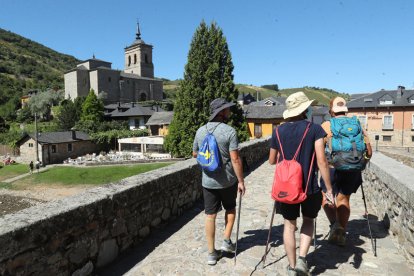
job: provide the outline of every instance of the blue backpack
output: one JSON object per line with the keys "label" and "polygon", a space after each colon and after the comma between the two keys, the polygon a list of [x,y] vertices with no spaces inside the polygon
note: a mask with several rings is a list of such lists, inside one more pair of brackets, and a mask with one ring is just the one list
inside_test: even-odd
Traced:
{"label": "blue backpack", "polygon": [[202,168],[202,169],[206,171],[213,172],[221,168],[221,159],[220,152],[218,146],[217,141],[213,133],[215,129],[210,133],[206,124],[207,134],[202,143],[202,145],[198,152],[197,157],[197,161]]}
{"label": "blue backpack", "polygon": [[366,149],[362,128],[357,118],[354,116],[352,117],[344,117],[332,118],[330,121],[331,124],[332,138],[328,143],[327,147],[330,147],[326,151],[330,153],[330,158],[327,159],[334,165],[335,169],[345,171],[361,171],[365,169],[366,161],[364,157],[364,153]]}

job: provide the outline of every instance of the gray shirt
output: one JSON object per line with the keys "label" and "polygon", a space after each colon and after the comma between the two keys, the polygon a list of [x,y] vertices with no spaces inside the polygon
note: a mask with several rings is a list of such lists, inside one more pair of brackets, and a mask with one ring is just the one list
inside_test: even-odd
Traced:
{"label": "gray shirt", "polygon": [[198,150],[202,145],[203,140],[207,134],[207,130],[215,136],[219,149],[222,160],[222,168],[214,172],[203,171],[202,176],[202,186],[206,188],[215,189],[221,189],[229,187],[236,183],[237,179],[230,158],[230,151],[238,150],[238,146],[237,133],[235,129],[224,123],[214,122],[210,122],[198,129],[196,133],[193,145],[193,151],[198,153]]}

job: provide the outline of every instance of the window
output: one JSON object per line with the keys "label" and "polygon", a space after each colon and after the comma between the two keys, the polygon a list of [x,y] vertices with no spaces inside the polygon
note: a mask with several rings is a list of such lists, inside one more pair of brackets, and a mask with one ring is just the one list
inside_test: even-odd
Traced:
{"label": "window", "polygon": [[262,125],[260,124],[254,124],[254,135],[256,138],[260,138],[262,135]]}
{"label": "window", "polygon": [[383,125],[382,129],[385,130],[393,130],[393,115],[384,115],[383,118]]}
{"label": "window", "polygon": [[29,148],[33,147],[33,143],[29,143],[28,146]]}
{"label": "window", "polygon": [[391,100],[387,100],[383,99],[385,100],[380,100],[380,105],[388,105],[393,104],[393,101]]}
{"label": "window", "polygon": [[72,144],[68,144],[67,147],[68,152],[72,152]]}
{"label": "window", "polygon": [[111,77],[108,77],[108,82],[111,82]]}
{"label": "window", "polygon": [[149,63],[148,60],[148,55],[146,53],[144,59],[145,57],[145,63],[149,64],[147,63]]}
{"label": "window", "polygon": [[393,136],[389,135],[383,135],[383,141],[387,142],[391,142],[391,137]]}
{"label": "window", "polygon": [[145,93],[141,93],[140,97],[140,101],[146,101],[147,97]]}
{"label": "window", "polygon": [[131,64],[131,56],[128,56],[128,66],[132,65]]}
{"label": "window", "polygon": [[137,62],[137,56],[138,55],[134,54],[134,64],[138,63]]}
{"label": "window", "polygon": [[367,128],[367,116],[365,115],[360,115],[359,114],[358,119],[360,122],[362,128],[365,129]]}
{"label": "window", "polygon": [[414,141],[414,136],[411,136],[412,140],[413,143]]}
{"label": "window", "polygon": [[51,147],[51,151],[52,153],[56,153],[57,151],[56,145],[52,145]]}
{"label": "window", "polygon": [[412,122],[411,129],[414,130],[414,113],[412,116]]}

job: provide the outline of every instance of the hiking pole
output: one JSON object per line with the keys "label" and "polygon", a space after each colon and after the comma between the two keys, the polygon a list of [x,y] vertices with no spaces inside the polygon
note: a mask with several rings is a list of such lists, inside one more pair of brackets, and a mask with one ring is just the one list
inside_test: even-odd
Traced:
{"label": "hiking pole", "polygon": [[314,221],[314,247],[316,250],[316,228],[317,222],[316,224],[317,218],[315,218]]}
{"label": "hiking pole", "polygon": [[268,236],[266,244],[265,251],[264,255],[262,259],[263,259],[263,267],[264,269],[267,254],[268,252],[268,245],[270,240],[272,224],[273,224],[274,215],[276,211],[277,202],[275,201],[270,223],[269,231],[268,232]]}
{"label": "hiking pole", "polygon": [[234,265],[236,265],[237,252],[238,244],[238,238],[239,230],[240,220],[241,204],[242,198],[242,194],[240,191],[239,195],[238,212],[237,221],[236,238],[235,248]]}
{"label": "hiking pole", "polygon": [[371,230],[369,219],[369,214],[368,214],[366,202],[365,197],[363,186],[362,182],[361,184],[362,198],[364,203],[366,219],[368,224],[369,233],[371,241],[372,249],[375,257],[377,256],[376,251],[374,244],[374,243]]}

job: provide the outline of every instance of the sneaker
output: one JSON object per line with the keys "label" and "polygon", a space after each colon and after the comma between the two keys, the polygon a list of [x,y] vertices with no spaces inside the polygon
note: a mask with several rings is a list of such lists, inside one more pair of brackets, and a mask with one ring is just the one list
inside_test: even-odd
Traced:
{"label": "sneaker", "polygon": [[208,254],[207,261],[208,265],[215,265],[217,262],[222,256],[222,252],[217,250],[216,250],[213,252]]}
{"label": "sneaker", "polygon": [[289,264],[287,267],[287,275],[290,276],[296,276],[298,275],[295,269],[291,268]]}
{"label": "sneaker", "polygon": [[228,240],[224,239],[221,248],[222,251],[230,253],[234,253],[235,251],[235,245],[236,244],[232,243],[231,239]]}
{"label": "sneaker", "polygon": [[303,257],[299,257],[297,261],[295,269],[297,273],[297,275],[302,276],[306,276],[310,275],[309,273],[309,269],[305,258]]}

